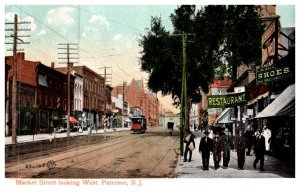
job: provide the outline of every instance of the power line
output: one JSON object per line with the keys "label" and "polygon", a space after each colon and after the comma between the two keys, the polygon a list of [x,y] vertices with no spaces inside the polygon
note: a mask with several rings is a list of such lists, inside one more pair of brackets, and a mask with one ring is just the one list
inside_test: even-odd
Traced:
{"label": "power line", "polygon": [[[144,32],[140,30],[130,26],[126,24],[124,24],[120,22],[116,21],[112,19],[110,19],[106,17],[106,19],[113,22],[118,24],[129,28],[139,32]],[[85,9],[80,8],[78,9],[92,14],[99,14]]]}
{"label": "power line", "polygon": [[[51,30],[53,33],[66,40],[69,42],[72,42],[69,39],[62,35],[58,32],[52,28],[45,24],[34,16],[26,11],[22,8],[20,6],[14,5],[16,7],[28,15],[32,17],[39,23],[45,27]],[[99,58],[91,54],[87,51],[79,46],[78,47],[79,49],[88,55],[93,59],[98,62],[105,67],[107,66],[103,63],[103,62],[99,60]],[[110,20],[121,25],[128,27],[135,30],[140,31],[136,29],[121,23],[113,20],[109,19]],[[127,72],[123,71],[125,70],[119,67],[121,66],[117,66],[120,70],[130,77],[133,78],[135,78],[127,73]],[[120,79],[120,74],[115,72],[116,71],[110,70],[116,74],[118,79],[122,81],[124,80]],[[94,14],[97,14],[90,11],[87,11]],[[93,66],[96,64],[88,64]],[[84,9],[78,8],[82,10]],[[83,10],[86,11],[88,10]]]}

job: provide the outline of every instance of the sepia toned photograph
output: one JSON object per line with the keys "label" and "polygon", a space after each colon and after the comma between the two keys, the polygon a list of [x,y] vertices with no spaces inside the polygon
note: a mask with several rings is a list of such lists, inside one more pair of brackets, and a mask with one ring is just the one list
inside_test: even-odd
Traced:
{"label": "sepia toned photograph", "polygon": [[67,187],[98,186],[119,188],[148,186],[150,180],[167,180],[167,185],[186,179],[198,182],[208,179],[220,180],[225,179],[296,179],[295,85],[296,74],[295,61],[295,4],[255,4],[187,4],[151,5],[127,4],[64,4],[19,4],[4,4],[4,39],[5,79],[2,85],[4,96],[3,102],[4,166],[3,177],[16,187]]}

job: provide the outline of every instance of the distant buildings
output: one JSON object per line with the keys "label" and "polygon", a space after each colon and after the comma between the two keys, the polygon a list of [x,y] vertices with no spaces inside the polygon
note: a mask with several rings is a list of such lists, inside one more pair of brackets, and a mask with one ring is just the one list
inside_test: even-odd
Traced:
{"label": "distant buildings", "polygon": [[[159,101],[155,95],[144,90],[143,81],[132,80],[131,84],[124,87],[124,93],[125,97],[123,101],[122,87],[117,87],[113,88],[105,84],[105,80],[102,76],[85,66],[73,66],[71,63],[69,68],[55,68],[53,62],[50,67],[43,64],[38,61],[29,61],[25,59],[25,53],[17,53],[17,109],[18,113],[17,132],[18,135],[44,133],[49,131],[51,121],[53,121],[55,127],[66,127],[67,110],[68,100],[68,71],[70,74],[70,116],[75,118],[84,129],[91,127],[97,129],[103,128],[104,124],[104,118],[107,116],[117,115],[123,117],[122,119],[128,122],[131,110],[138,110],[147,117],[149,126],[158,126],[158,117]],[[7,82],[6,87],[6,124],[5,133],[7,137],[12,134],[12,119],[11,115],[12,97],[13,56],[5,56]]]}

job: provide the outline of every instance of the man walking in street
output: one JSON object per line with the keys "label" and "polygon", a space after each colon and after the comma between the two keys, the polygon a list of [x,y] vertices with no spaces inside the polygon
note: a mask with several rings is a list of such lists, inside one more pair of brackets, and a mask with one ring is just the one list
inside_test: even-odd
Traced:
{"label": "man walking in street", "polygon": [[202,138],[201,139],[199,147],[199,152],[201,152],[202,156],[203,171],[204,170],[209,170],[209,164],[210,152],[213,151],[213,141],[212,139],[208,137],[209,133],[207,130],[203,133],[206,135]]}
{"label": "man walking in street", "polygon": [[236,137],[236,146],[237,150],[238,164],[238,168],[239,170],[243,170],[244,169],[245,157],[246,144],[245,140],[245,136],[241,127],[240,129],[239,127],[238,134]]}
{"label": "man walking in street", "polygon": [[221,136],[221,140],[223,151],[223,168],[226,169],[227,169],[229,164],[230,158],[230,153],[232,148],[233,150],[233,140],[231,135],[229,131],[228,132],[228,128],[225,128],[225,130],[224,135]]}
{"label": "man walking in street", "polygon": [[264,162],[265,146],[266,148],[265,143],[265,138],[266,137],[262,136],[262,130],[260,130],[262,129],[258,130],[257,135],[255,139],[255,147],[254,145],[255,149],[254,148],[255,152],[255,157],[256,155],[253,165],[254,169],[256,169],[256,164],[257,164],[259,160],[260,162],[260,170],[263,171],[264,171]]}

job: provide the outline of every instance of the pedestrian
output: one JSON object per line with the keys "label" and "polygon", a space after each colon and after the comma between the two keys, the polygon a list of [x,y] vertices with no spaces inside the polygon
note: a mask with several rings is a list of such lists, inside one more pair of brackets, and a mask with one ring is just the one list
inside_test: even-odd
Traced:
{"label": "pedestrian", "polygon": [[245,158],[246,144],[245,140],[245,136],[243,132],[243,130],[244,129],[240,128],[238,130],[238,135],[236,137],[236,146],[237,150],[238,164],[238,168],[239,170],[243,170],[244,168]]}
{"label": "pedestrian", "polygon": [[209,133],[209,132],[207,129],[204,133],[205,135],[206,136],[202,137],[199,145],[199,152],[201,152],[202,156],[203,171],[204,170],[209,170],[209,164],[210,152],[214,151],[213,150],[213,141],[212,139],[208,137]]}
{"label": "pedestrian", "polygon": [[187,155],[189,152],[189,157],[188,162],[191,162],[192,156],[192,152],[195,148],[195,143],[194,139],[195,137],[191,132],[189,129],[187,132],[187,134],[184,141],[186,143],[185,147],[184,158],[184,162],[188,161],[187,160]]}
{"label": "pedestrian", "polygon": [[223,168],[226,169],[228,168],[229,163],[230,159],[230,155],[231,149],[233,149],[234,144],[233,143],[232,135],[231,134],[228,130],[228,128],[225,128],[224,135],[221,136],[221,140],[223,151]]}
{"label": "pedestrian", "polygon": [[49,127],[49,135],[52,135],[54,126],[53,125],[53,121],[51,119]]}
{"label": "pedestrian", "polygon": [[270,152],[271,136],[271,131],[266,125],[263,127],[263,131],[262,135],[264,136],[265,140],[265,147],[266,153],[269,153]]}
{"label": "pedestrian", "polygon": [[214,138],[213,139],[213,157],[215,170],[219,169],[220,165],[221,156],[222,148],[222,144],[221,139],[218,132],[216,132],[216,134]]}
{"label": "pedestrian", "polygon": [[247,129],[245,133],[245,137],[247,150],[246,155],[249,156],[251,155],[251,152],[253,144],[254,133],[251,125],[248,125]]}
{"label": "pedestrian", "polygon": [[257,164],[259,160],[260,162],[260,170],[263,171],[264,171],[264,161],[265,147],[266,149],[265,142],[265,138],[262,134],[262,130],[260,130],[262,129],[258,130],[257,135],[254,142],[255,144],[255,150],[254,148],[255,154],[255,159],[253,165],[254,169],[256,169],[256,164]]}

